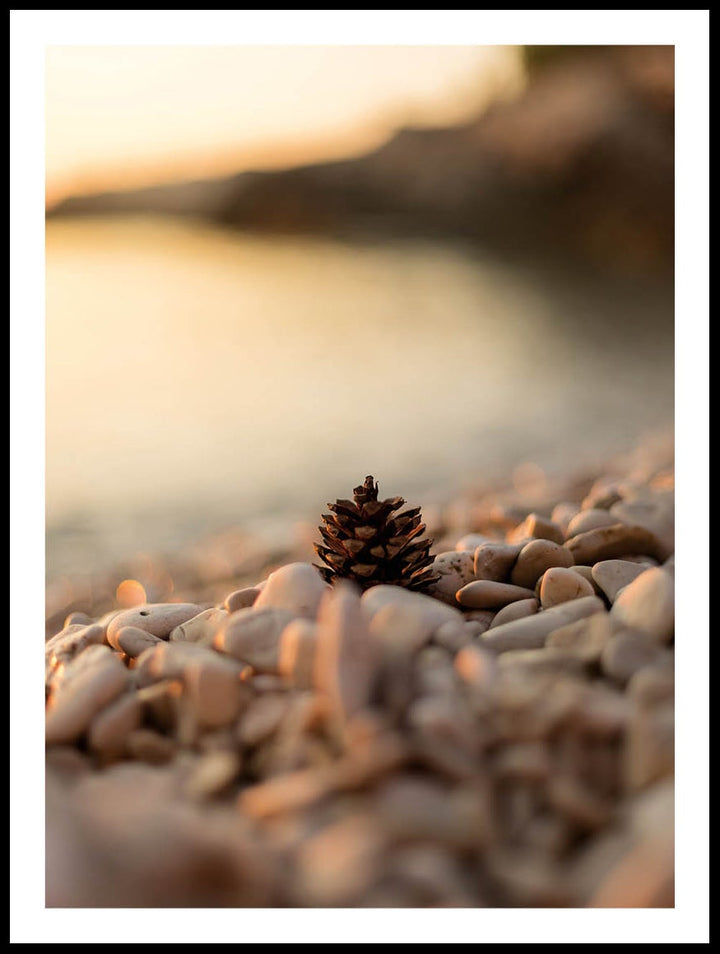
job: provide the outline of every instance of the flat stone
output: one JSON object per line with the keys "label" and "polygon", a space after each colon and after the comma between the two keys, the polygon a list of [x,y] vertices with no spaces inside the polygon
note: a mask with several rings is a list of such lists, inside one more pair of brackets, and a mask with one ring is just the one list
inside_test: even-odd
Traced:
{"label": "flat stone", "polygon": [[54,744],[72,742],[78,739],[90,725],[95,715],[116,698],[127,687],[129,679],[128,671],[117,657],[111,655],[95,665],[90,666],[71,679],[57,692],[53,694],[51,707],[46,713],[46,744]]}
{"label": "flat stone", "polygon": [[216,649],[250,665],[259,672],[278,673],[281,632],[295,616],[291,611],[274,607],[259,608],[255,606],[238,610],[227,617],[213,640],[213,644]]}
{"label": "flat stone", "polygon": [[502,608],[512,602],[534,598],[533,590],[505,583],[500,583],[488,580],[477,580],[468,584],[458,591],[457,598],[460,604],[471,608],[484,609]]}
{"label": "flat stone", "polygon": [[523,544],[490,543],[481,545],[475,552],[474,563],[474,572],[477,580],[489,580],[502,583],[508,579],[517,558],[523,547]]}
{"label": "flat stone", "polygon": [[126,626],[131,626],[145,631],[162,639],[167,639],[174,628],[200,613],[203,608],[195,604],[187,603],[169,603],[165,604],[144,604],[119,613],[112,618],[107,627],[107,641],[115,647],[116,636],[120,629]]}
{"label": "flat stone", "polygon": [[259,587],[256,586],[252,587],[244,587],[229,594],[225,599],[223,603],[223,607],[228,613],[232,613],[240,609],[253,606],[261,591]]}
{"label": "flat stone", "polygon": [[209,608],[176,627],[169,633],[169,642],[188,642],[192,643],[211,642],[217,632],[228,615],[226,610],[219,608]]}
{"label": "flat stone", "polygon": [[600,528],[617,524],[619,522],[617,517],[613,517],[608,510],[596,508],[592,508],[579,511],[570,521],[568,525],[566,534],[569,539],[581,533]]}
{"label": "flat stone", "polygon": [[285,610],[296,616],[315,620],[322,597],[329,590],[329,585],[324,581],[315,567],[309,563],[291,563],[281,567],[270,574],[262,591],[253,604],[256,610],[271,608]]}
{"label": "flat stone", "polygon": [[508,536],[508,543],[512,544],[521,543],[530,539],[542,539],[549,540],[557,544],[562,544],[564,540],[564,534],[562,528],[550,520],[532,512]]}
{"label": "flat stone", "polygon": [[114,640],[118,648],[131,658],[136,658],[149,648],[163,642],[159,637],[154,636],[150,633],[132,626],[127,626],[122,628],[114,634]]}
{"label": "flat stone", "polygon": [[282,632],[280,642],[279,665],[279,673],[294,686],[298,688],[308,689],[312,688],[317,638],[317,624],[307,619],[298,618],[289,622]]}
{"label": "flat stone", "polygon": [[543,610],[534,615],[507,623],[491,629],[480,638],[482,646],[498,653],[516,649],[530,649],[543,647],[546,639],[551,632],[577,620],[604,610],[603,602],[595,595],[563,603],[549,609]]}
{"label": "flat stone", "polygon": [[546,539],[538,539],[529,542],[523,547],[511,572],[510,580],[515,585],[532,589],[546,570],[552,567],[571,567],[574,562],[573,554],[565,547]]}
{"label": "flat stone", "polygon": [[611,602],[614,602],[619,591],[647,569],[651,565],[642,563],[620,560],[607,560],[596,563],[592,570],[593,579]]}
{"label": "flat stone", "polygon": [[576,599],[595,595],[593,585],[569,568],[559,567],[552,567],[543,574],[540,586],[540,598],[543,610]]}
{"label": "flat stone", "polygon": [[500,610],[494,617],[488,628],[491,629],[509,622],[536,614],[540,607],[539,601],[535,598],[529,599],[521,600],[509,604]]}
{"label": "flat stone", "polygon": [[397,586],[382,584],[367,589],[361,596],[361,605],[364,613],[371,624],[376,613],[386,606],[392,604],[405,607],[411,607],[417,616],[421,617],[431,633],[442,624],[449,621],[463,621],[461,609],[450,606],[432,597]]}
{"label": "flat stone", "polygon": [[653,567],[640,574],[618,594],[612,608],[613,617],[622,624],[650,635],[660,644],[666,644],[671,641],[674,633],[674,578],[660,567]]}
{"label": "flat stone", "polygon": [[474,572],[474,550],[456,550],[438,554],[435,558],[432,565],[432,570],[435,575],[439,575],[439,579],[427,588],[428,595],[454,606],[457,606],[455,593],[467,583],[475,579]]}
{"label": "flat stone", "polygon": [[657,558],[658,553],[663,552],[663,548],[656,536],[645,528],[618,523],[614,525],[584,532],[567,540],[565,544],[573,555],[576,564],[586,564],[593,565],[599,561],[621,558],[628,554],[647,555]]}
{"label": "flat stone", "polygon": [[[316,688],[327,695],[337,716],[344,721],[368,705],[379,665],[380,653],[368,625],[357,589],[351,583],[339,583],[323,597],[318,616],[317,643],[314,676]],[[373,593],[371,588],[366,594]]]}

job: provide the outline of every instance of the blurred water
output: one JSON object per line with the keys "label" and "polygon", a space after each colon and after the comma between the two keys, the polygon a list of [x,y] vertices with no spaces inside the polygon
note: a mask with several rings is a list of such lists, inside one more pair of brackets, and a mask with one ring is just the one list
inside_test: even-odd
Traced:
{"label": "blurred water", "polygon": [[327,500],[346,495],[368,473],[376,475],[383,493],[410,497],[434,486],[452,489],[477,478],[495,477],[518,462],[532,460],[551,470],[627,447],[648,429],[671,423],[673,402],[672,295],[623,282],[592,282],[503,263],[473,248],[417,241],[346,244],[332,240],[259,238],[164,219],[52,220],[47,228],[46,442],[47,577],[130,554],[179,546],[192,535],[233,526],[267,513],[317,516]]}

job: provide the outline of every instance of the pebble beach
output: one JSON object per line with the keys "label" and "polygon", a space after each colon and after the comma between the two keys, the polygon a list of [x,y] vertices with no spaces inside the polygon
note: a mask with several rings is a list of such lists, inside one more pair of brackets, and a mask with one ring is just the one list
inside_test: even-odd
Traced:
{"label": "pebble beach", "polygon": [[46,594],[46,903],[47,907],[541,908],[674,906],[674,463],[672,435],[645,442],[597,467],[551,476],[532,464],[516,469],[503,485],[469,487],[440,503],[408,496],[407,507],[421,506],[437,578],[424,593],[384,584],[361,591],[348,581],[327,584],[314,567],[317,524],[299,520],[271,538],[238,530],[214,535],[170,555],[133,555],[110,569],[52,582]]}

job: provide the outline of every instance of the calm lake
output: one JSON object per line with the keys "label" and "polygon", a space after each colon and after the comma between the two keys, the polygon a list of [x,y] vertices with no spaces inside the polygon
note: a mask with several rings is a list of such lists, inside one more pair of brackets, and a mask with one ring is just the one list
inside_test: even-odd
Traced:
{"label": "calm lake", "polygon": [[169,219],[50,220],[46,245],[46,452],[47,577],[97,567],[130,553],[164,551],[203,533],[254,522],[265,516],[318,516],[327,500],[345,496],[369,473],[379,479],[381,494],[414,498],[433,487],[450,491],[475,479],[496,478],[520,462],[531,460],[552,471],[627,448],[648,431],[673,423],[673,306],[671,289],[649,291],[630,281],[583,280],[505,263],[473,247],[416,241],[354,244],[325,239],[257,237]]}

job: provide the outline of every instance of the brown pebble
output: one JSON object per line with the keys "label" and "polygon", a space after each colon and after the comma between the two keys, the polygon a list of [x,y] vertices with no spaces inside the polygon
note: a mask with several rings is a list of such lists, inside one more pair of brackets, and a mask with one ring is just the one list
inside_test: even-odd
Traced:
{"label": "brown pebble", "polygon": [[501,608],[515,601],[534,598],[534,592],[526,588],[488,580],[476,580],[461,588],[456,595],[459,603],[464,606],[480,609],[490,609]]}
{"label": "brown pebble", "polygon": [[591,585],[595,594],[605,599],[605,593],[593,578],[593,568],[587,565],[575,565],[570,568],[577,573]]}
{"label": "brown pebble", "polygon": [[543,609],[547,609],[572,600],[595,595],[593,586],[586,580],[570,568],[556,566],[549,569],[543,574],[539,594]]}
{"label": "brown pebble", "polygon": [[492,629],[496,627],[515,620],[520,619],[533,615],[539,611],[539,601],[533,597],[533,599],[521,600],[511,603],[498,611],[488,628]]}
{"label": "brown pebble", "polygon": [[590,508],[579,512],[569,523],[567,529],[567,537],[571,538],[581,533],[600,528],[615,525],[619,522],[617,517],[613,517],[607,509],[602,509]]}
{"label": "brown pebble", "polygon": [[550,520],[532,512],[508,536],[508,543],[515,544],[531,539],[541,539],[548,540],[561,545],[565,539],[562,528]]}
{"label": "brown pebble", "polygon": [[672,640],[674,632],[674,578],[660,567],[653,567],[640,574],[617,595],[611,612],[614,618],[620,623],[646,633],[660,644],[667,644]]}
{"label": "brown pebble", "polygon": [[475,551],[474,562],[474,572],[476,579],[503,582],[507,580],[518,556],[523,548],[522,544],[491,543],[482,545]]}
{"label": "brown pebble", "polygon": [[596,563],[592,570],[593,579],[607,597],[610,602],[614,601],[620,591],[648,568],[649,564],[640,563],[622,560],[607,560]]}
{"label": "brown pebble", "polygon": [[573,565],[573,556],[567,548],[549,540],[537,539],[529,542],[522,549],[512,570],[510,579],[513,584],[531,589],[546,570],[552,567],[569,567]]}
{"label": "brown pebble", "polygon": [[515,649],[530,649],[543,647],[547,637],[552,631],[577,620],[604,610],[603,602],[596,596],[592,596],[567,602],[525,618],[516,620],[491,629],[480,638],[483,646],[497,652],[503,652]]}
{"label": "brown pebble", "polygon": [[618,523],[610,526],[584,532],[567,540],[565,545],[572,553],[576,564],[586,564],[593,565],[600,561],[621,558],[627,554],[646,555],[658,558],[658,554],[662,552],[662,547],[654,534],[644,528]]}
{"label": "brown pebble", "polygon": [[436,555],[432,564],[432,571],[434,575],[438,575],[439,579],[431,584],[427,589],[428,595],[454,606],[458,606],[455,595],[460,588],[475,578],[474,569],[474,550],[467,550],[463,551],[455,549]]}

